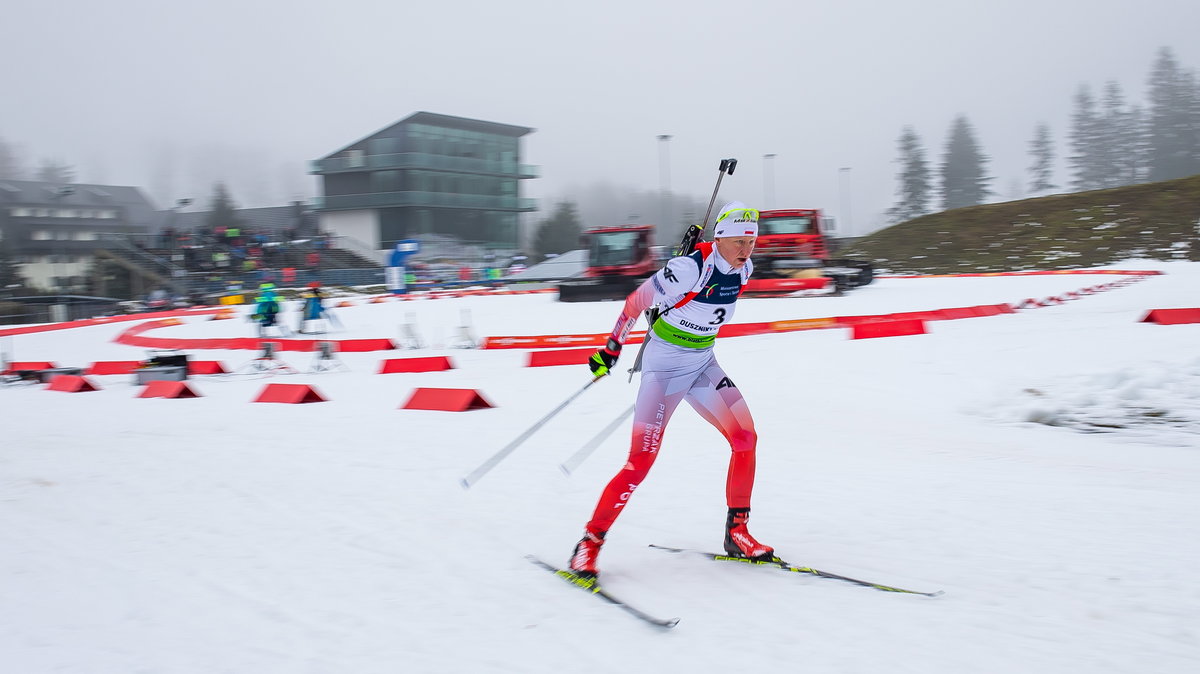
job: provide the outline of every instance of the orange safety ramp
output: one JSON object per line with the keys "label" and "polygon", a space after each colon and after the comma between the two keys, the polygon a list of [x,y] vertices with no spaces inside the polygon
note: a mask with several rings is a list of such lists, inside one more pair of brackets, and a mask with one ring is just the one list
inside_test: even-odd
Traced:
{"label": "orange safety ramp", "polygon": [[1200,323],[1200,308],[1175,308],[1171,309],[1157,309],[1151,310],[1142,318],[1140,322],[1144,322],[1155,323],[1164,325]]}
{"label": "orange safety ramp", "polygon": [[495,407],[477,391],[472,389],[418,388],[401,408],[406,409],[445,411],[462,411]]}
{"label": "orange safety ramp", "polygon": [[425,357],[394,359],[384,360],[381,364],[378,374],[428,372],[455,369],[448,356],[437,356],[435,357]]}
{"label": "orange safety ramp", "polygon": [[908,319],[906,320],[883,321],[855,324],[852,328],[851,339],[859,339],[926,334],[925,321],[920,319]]}
{"label": "orange safety ramp", "polygon": [[588,348],[586,349],[558,349],[546,351],[530,351],[527,366],[532,367],[571,365],[585,365],[595,349]]}
{"label": "orange safety ramp", "polygon": [[142,398],[195,398],[200,396],[183,381],[175,381],[155,380],[147,383],[147,384],[137,397]]}
{"label": "orange safety ramp", "polygon": [[308,384],[288,384],[276,383],[267,385],[252,402],[270,402],[292,404],[320,402],[327,400]]}
{"label": "orange safety ramp", "polygon": [[75,375],[58,375],[53,378],[48,385],[46,390],[52,391],[71,392],[84,392],[101,390],[97,386],[83,376]]}

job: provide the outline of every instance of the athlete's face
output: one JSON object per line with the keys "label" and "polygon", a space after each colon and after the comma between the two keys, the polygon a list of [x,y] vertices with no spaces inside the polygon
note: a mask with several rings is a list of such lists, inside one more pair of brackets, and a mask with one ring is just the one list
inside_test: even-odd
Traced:
{"label": "athlete's face", "polygon": [[751,256],[756,242],[756,237],[750,236],[739,236],[737,237],[726,237],[713,239],[716,249],[723,259],[735,269],[740,269]]}

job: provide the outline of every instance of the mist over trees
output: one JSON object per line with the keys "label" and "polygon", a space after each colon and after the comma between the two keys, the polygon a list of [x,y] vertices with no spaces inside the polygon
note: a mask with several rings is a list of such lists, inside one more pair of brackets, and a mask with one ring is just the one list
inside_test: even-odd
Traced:
{"label": "mist over trees", "polygon": [[[582,229],[625,224],[655,224],[654,244],[674,246],[680,239],[688,226],[699,223],[705,213],[708,198],[672,192],[665,195],[659,190],[638,190],[614,185],[610,183],[598,183],[583,187],[572,186],[567,191],[567,199],[576,205]],[[724,194],[719,196],[714,209],[719,208],[722,202],[739,197]]]}
{"label": "mist over trees", "polygon": [[897,191],[899,197],[897,203],[888,211],[889,221],[900,222],[921,216],[930,212],[929,206],[932,196],[932,183],[929,166],[919,137],[911,127],[905,127],[898,142],[900,155],[896,162],[901,163],[901,169],[897,175],[899,183]]}
{"label": "mist over trees", "polygon": [[552,215],[539,223],[533,241],[533,253],[543,259],[550,255],[560,254],[580,247],[581,224],[577,214],[575,204],[569,201],[559,201]]}
{"label": "mist over trees", "polygon": [[1159,52],[1149,78],[1148,161],[1150,182],[1189,176],[1200,172],[1200,92],[1194,71],[1184,71],[1177,62],[1172,50],[1164,47]]}
{"label": "mist over trees", "polygon": [[237,207],[224,183],[216,183],[214,189],[205,223],[209,232],[214,232],[218,227],[233,228],[242,228],[242,220],[237,214]]}
{"label": "mist over trees", "polygon": [[24,173],[22,169],[17,148],[0,137],[0,179],[18,180],[23,178]]}
{"label": "mist over trees", "polygon": [[965,115],[958,115],[952,124],[947,141],[942,163],[940,167],[941,185],[941,204],[943,209],[949,209],[982,204],[991,193],[988,187],[991,178],[986,176],[984,166],[988,158],[981,151],[975,138],[974,131]]}
{"label": "mist over trees", "polygon": [[1055,156],[1054,146],[1048,125],[1041,123],[1035,127],[1034,136],[1029,145],[1033,162],[1028,169],[1031,177],[1029,184],[1029,192],[1035,195],[1046,194],[1059,187],[1053,181],[1053,164]]}
{"label": "mist over trees", "polygon": [[[1081,84],[1073,95],[1065,161],[1071,191],[1085,191],[1179,178],[1200,174],[1200,84],[1194,71],[1182,68],[1169,47],[1160,48],[1148,77],[1147,108],[1129,102],[1119,83],[1107,81],[1098,97],[1087,83]],[[958,116],[951,126],[939,172],[941,208],[947,209],[984,203],[993,194],[983,168],[987,159],[975,140],[973,130],[965,115]],[[924,194],[921,179],[923,158],[919,150],[920,139],[911,127],[905,127],[901,136],[896,204],[887,213],[892,224],[926,214],[919,196]],[[1029,192],[1041,196],[1059,188],[1054,179],[1055,144],[1048,125],[1039,123],[1030,142]],[[1017,198],[1015,187],[1008,198]]]}
{"label": "mist over trees", "polygon": [[66,184],[74,182],[76,174],[74,167],[60,160],[54,159],[43,159],[36,172],[36,180],[55,183]]}

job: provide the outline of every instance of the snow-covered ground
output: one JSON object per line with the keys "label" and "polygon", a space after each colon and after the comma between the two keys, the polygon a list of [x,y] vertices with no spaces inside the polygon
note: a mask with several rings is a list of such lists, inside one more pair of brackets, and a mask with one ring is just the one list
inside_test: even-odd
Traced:
{"label": "snow-covered ground", "polygon": [[[886,593],[826,579],[714,562],[649,549],[648,543],[719,550],[725,513],[723,489],[728,450],[719,435],[685,405],[666,432],[662,456],[612,531],[600,561],[606,588],[653,614],[682,618],[675,630],[658,631],[533,567],[524,554],[564,564],[605,482],[623,461],[629,432],[623,426],[569,479],[557,467],[630,404],[637,385],[615,376],[591,388],[467,492],[457,481],[588,382],[585,366],[526,368],[527,351],[448,349],[465,323],[475,335],[606,333],[620,307],[615,303],[559,304],[549,295],[386,302],[336,310],[346,330],[330,338],[397,337],[411,323],[430,346],[419,350],[339,354],[348,371],[286,375],[236,374],[191,378],[197,399],[141,399],[130,375],[90,377],[102,391],[64,394],[35,386],[0,386],[0,668],[15,674],[74,672],[85,674],[363,674],[405,672],[1200,672],[1200,531],[1200,324],[1165,326],[1138,322],[1149,308],[1200,307],[1200,264],[1131,261],[1116,268],[1165,270],[1166,274],[1062,304],[993,317],[932,322],[926,335],[851,341],[843,328],[720,340],[717,355],[752,406],[760,437],[753,533],[795,563],[902,587],[946,591],[938,599]],[[738,323],[908,311],[1041,298],[1116,280],[1111,276],[884,279],[840,298],[748,299],[739,304]],[[111,342],[133,322],[0,338],[9,358],[85,366],[95,360],[143,360],[145,350]],[[496,408],[457,413],[399,409],[416,387],[475,388]],[[194,319],[146,333],[158,337],[249,336],[253,326],[243,321]],[[303,405],[251,403],[272,382],[311,384],[330,401]],[[381,359],[448,354],[456,369],[418,374],[376,375]],[[250,351],[192,352],[235,369],[255,357]],[[303,372],[314,362],[311,354],[283,353],[280,358]]]}

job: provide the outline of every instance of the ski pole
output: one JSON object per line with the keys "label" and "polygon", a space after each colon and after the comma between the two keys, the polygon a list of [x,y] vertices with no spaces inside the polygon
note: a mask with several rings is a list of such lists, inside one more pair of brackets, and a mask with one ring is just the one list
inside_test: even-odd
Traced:
{"label": "ski pole", "polygon": [[[675,257],[692,254],[697,243],[702,237],[719,191],[720,185],[725,174],[732,175],[735,171],[738,159],[733,158],[719,160],[719,175],[704,217],[700,224],[689,227],[675,253]],[[646,311],[647,323],[647,331],[632,367],[628,370],[630,383],[634,373],[640,372],[644,349],[650,337],[650,333],[653,325],[660,317],[670,311],[670,307],[660,312],[656,306]]]}
{"label": "ski pole", "polygon": [[575,399],[583,393],[591,386],[603,377],[597,376],[588,382],[585,386],[565,400],[540,420],[461,479],[460,483],[464,489],[469,489],[501,461]]}
{"label": "ski pole", "polygon": [[344,329],[344,328],[340,321],[336,317],[333,313],[325,309],[322,309],[321,314],[327,318],[336,328],[340,330]]}
{"label": "ski pole", "polygon": [[574,470],[578,468],[605,439],[612,434],[621,423],[634,412],[635,406],[631,406],[610,423],[566,461],[560,464],[560,468],[565,475],[570,476]]}

